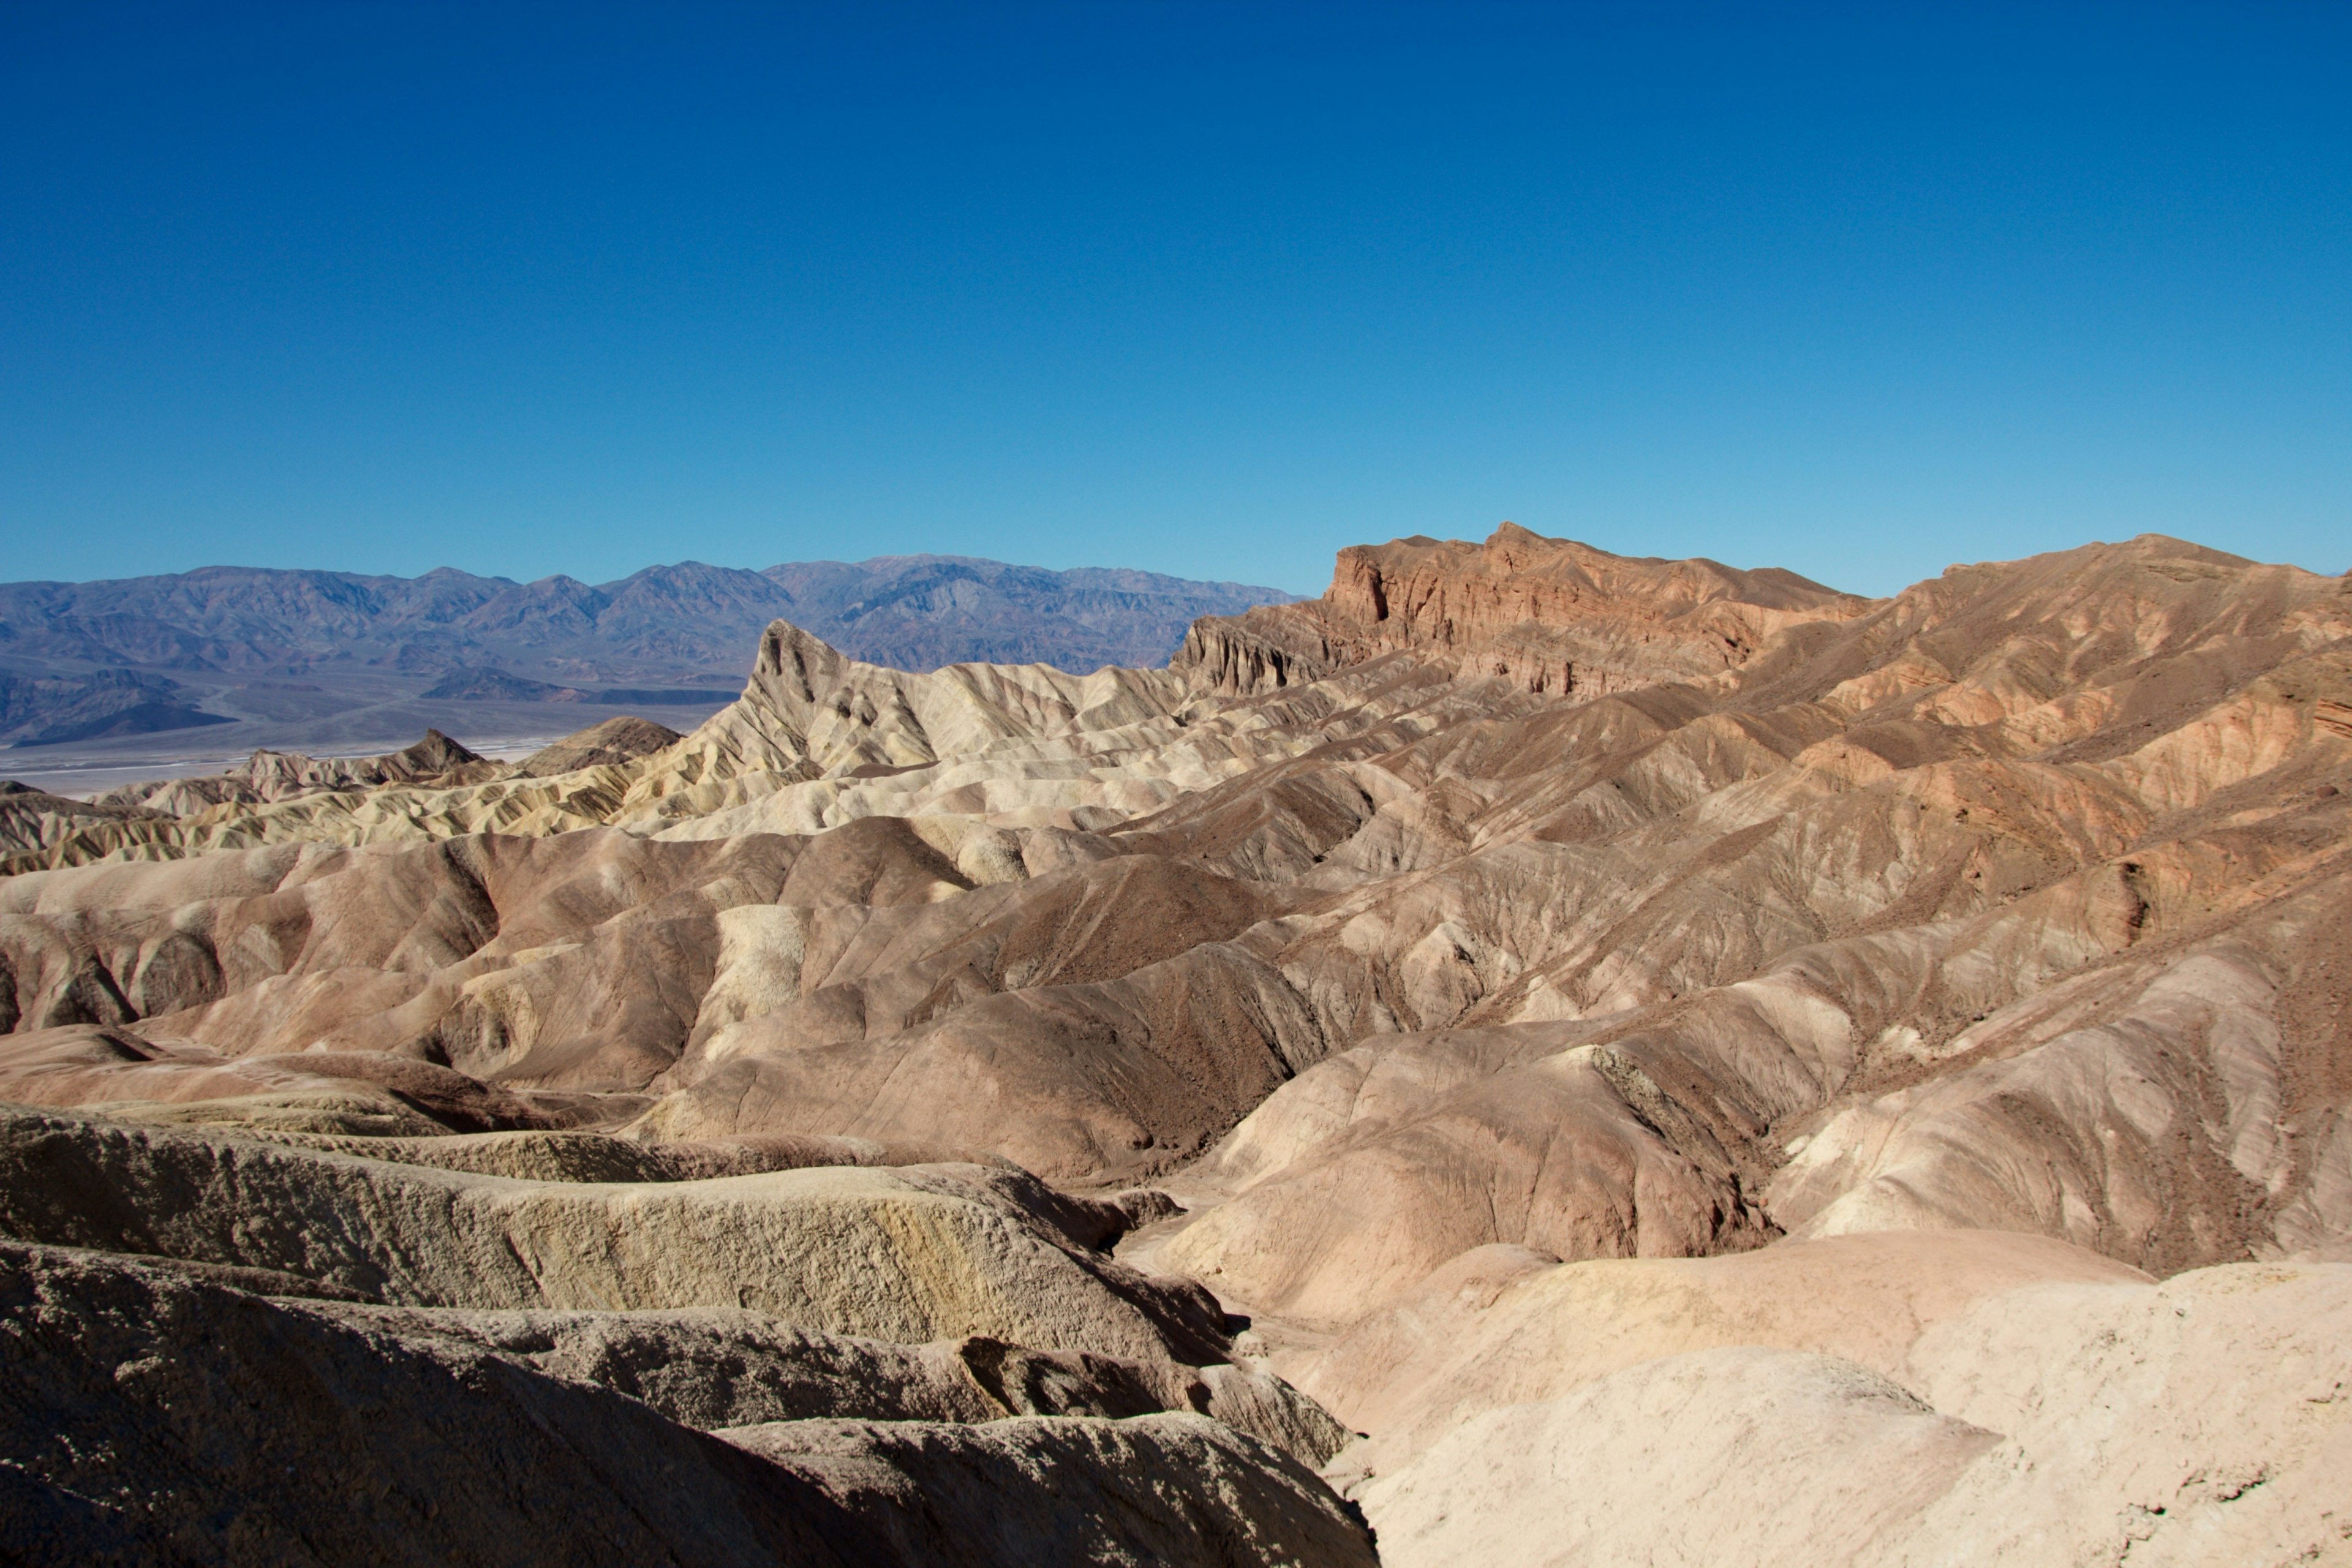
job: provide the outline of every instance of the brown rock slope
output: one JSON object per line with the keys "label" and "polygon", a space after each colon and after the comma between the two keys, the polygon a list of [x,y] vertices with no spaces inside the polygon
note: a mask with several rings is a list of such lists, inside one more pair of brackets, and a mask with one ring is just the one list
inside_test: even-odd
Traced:
{"label": "brown rock slope", "polygon": [[[1799,626],[1708,691],[1673,686],[1443,731],[1380,759],[1402,800],[1297,876],[1339,895],[1314,921],[1288,921],[1276,961],[1335,1039],[1362,1042],[1282,1089],[1219,1149],[1205,1173],[1236,1195],[1169,1251],[1244,1298],[1312,1317],[1343,1319],[1475,1244],[1523,1243],[1562,1256],[1684,1255],[1752,1245],[1779,1232],[1974,1225],[2046,1232],[2157,1269],[2312,1246],[2344,1233],[2342,961],[2334,951],[2348,908],[2352,597],[2341,582],[2148,539],[2004,567],[1958,570],[1854,619]],[[1217,808],[1205,795],[1166,816],[1202,820]],[[1360,763],[1324,765],[1360,786]]]}
{"label": "brown rock slope", "polygon": [[387,784],[474,784],[504,776],[508,770],[479,756],[436,730],[428,730],[420,742],[401,751],[373,757],[318,758],[294,752],[258,750],[241,766],[224,773],[126,786],[99,797],[99,804],[147,807],[182,815],[222,805],[251,805],[332,791],[362,790]]}
{"label": "brown rock slope", "polygon": [[33,851],[91,826],[109,826],[157,815],[137,807],[61,797],[13,780],[0,780],[0,855]]}
{"label": "brown rock slope", "polygon": [[1,1341],[0,1502],[12,1561],[42,1563],[386,1562],[422,1564],[642,1562],[751,1564],[1270,1563],[1367,1564],[1375,1560],[1366,1533],[1297,1458],[1193,1414],[996,1420],[968,1427],[923,1418],[873,1424],[795,1420],[709,1432],[583,1378],[435,1326],[266,1299],[148,1264],[58,1249],[0,1247],[0,1309],[13,1331]]}
{"label": "brown rock slope", "polygon": [[676,731],[643,718],[624,716],[606,720],[565,737],[524,759],[519,765],[523,773],[535,777],[551,776],[593,766],[623,764],[668,747],[682,737]]}
{"label": "brown rock slope", "polygon": [[[2247,1314],[2231,1334],[2305,1346],[2336,1311],[2328,1263],[2352,1243],[2352,595],[2346,583],[2156,537],[1948,572],[1886,601],[1860,601],[1782,573],[1621,558],[1506,527],[1482,546],[1417,540],[1347,552],[1324,599],[1199,623],[1170,671],[957,665],[919,676],[858,663],[778,622],[740,702],[673,743],[544,775],[395,780],[100,821],[28,814],[0,903],[0,1097],[83,1114],[21,1117],[8,1233],[434,1312],[631,1313],[752,1308],[800,1331],[904,1345],[982,1337],[1097,1391],[1118,1381],[1050,1358],[1109,1357],[1163,1409],[1218,1410],[1182,1389],[1230,1385],[1223,1415],[1298,1454],[1322,1441],[1275,1368],[1371,1436],[1335,1462],[1400,1561],[1510,1555],[1551,1484],[1631,1442],[1790,1500],[1769,1534],[1760,1500],[1721,1509],[1729,1533],[1626,1535],[1696,1503],[1676,1492],[1601,1491],[1552,1561],[1769,1561],[1813,1539],[1822,1561],[1946,1561],[1970,1507],[2030,1521],[1986,1561],[2071,1561],[2107,1541],[2044,1523],[2054,1474],[2162,1548],[2309,1536],[2336,1427],[2280,1415],[2331,1363],[2251,1379],[2225,1429],[2181,1433],[2204,1480],[2015,1401],[2027,1376],[2173,1432],[2205,1384],[2101,1383],[2104,1334],[2170,1357],[2149,1276],[2207,1281],[2161,1310]],[[1109,1474],[1178,1427],[1127,1438],[874,1435],[855,1423],[933,1419],[913,1396],[822,1412],[845,1426],[745,1441],[906,1552],[938,1549],[913,1500],[1003,1475]],[[2014,1342],[1955,1326],[2033,1291],[2079,1293]],[[1184,1205],[1058,1198],[1025,1172],[1080,1188],[1161,1180]],[[674,1407],[750,1433],[772,1416],[701,1387]],[[1140,1415],[1100,1392],[989,1409]],[[1203,1295],[1148,1272],[1194,1275],[1258,1323],[1238,1340]],[[2212,1477],[2267,1466],[2257,1510]],[[1480,1445],[1527,1458],[1477,1491]]]}
{"label": "brown rock slope", "polygon": [[1258,607],[1238,617],[1205,617],[1193,626],[1181,657],[1226,689],[1245,691],[1300,684],[1388,652],[1405,652],[1465,678],[1501,677],[1533,692],[1591,698],[1679,679],[1703,679],[1738,667],[1775,634],[1803,623],[1858,616],[1868,603],[1779,569],[1746,573],[1706,560],[1671,562],[1620,557],[1568,541],[1550,540],[1507,522],[1481,547],[1420,537],[1341,551],[1332,586],[1320,600]]}

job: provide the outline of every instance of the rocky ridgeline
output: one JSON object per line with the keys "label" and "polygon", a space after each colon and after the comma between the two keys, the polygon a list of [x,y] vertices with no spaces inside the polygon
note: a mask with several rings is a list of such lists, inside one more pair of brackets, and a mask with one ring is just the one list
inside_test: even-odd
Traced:
{"label": "rocky ridgeline", "polygon": [[1535,693],[1589,699],[1670,682],[1696,681],[1738,668],[1776,636],[1802,624],[1858,616],[1871,604],[1781,570],[1743,572],[1706,561],[1674,562],[1618,557],[1569,541],[1549,540],[1507,522],[1482,546],[1420,538],[1342,550],[1331,587],[1318,600],[1258,607],[1234,617],[1206,617],[1195,623],[1177,660],[1223,690],[1247,693],[1318,679],[1339,668],[1397,652],[1438,664],[1464,679],[1499,679]]}
{"label": "rocky ridgeline", "polygon": [[741,699],[688,734],[600,725],[516,767],[438,742],[356,764],[265,755],[236,773],[79,803],[0,794],[0,1099],[6,1506],[39,1561],[600,1557],[788,1562],[1998,1563],[2331,1561],[2346,1552],[2352,1396],[2352,591],[2330,579],[2155,537],[1950,572],[1887,600],[1857,600],[1782,573],[1622,558],[1507,527],[1482,545],[1412,540],[1346,552],[1323,599],[1200,621],[1168,670],[964,664],[919,674],[859,661],[786,621],[767,627]]}

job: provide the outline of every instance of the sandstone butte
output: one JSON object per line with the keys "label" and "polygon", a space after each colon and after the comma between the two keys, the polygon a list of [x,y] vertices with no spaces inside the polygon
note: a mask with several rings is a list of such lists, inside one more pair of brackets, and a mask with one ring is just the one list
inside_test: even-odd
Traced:
{"label": "sandstone butte", "polygon": [[1345,551],[1323,598],[1199,621],[1166,670],[954,665],[920,676],[859,663],[779,621],[740,700],[687,736],[617,721],[513,766],[441,738],[370,763],[262,754],[238,772],[81,800],[0,793],[0,1536],[22,1563],[2306,1564],[2352,1558],[2352,584],[2154,536],[1948,572],[1884,601],[1850,597],[1787,573],[1613,556],[1507,525],[1482,545],[1417,539]]}

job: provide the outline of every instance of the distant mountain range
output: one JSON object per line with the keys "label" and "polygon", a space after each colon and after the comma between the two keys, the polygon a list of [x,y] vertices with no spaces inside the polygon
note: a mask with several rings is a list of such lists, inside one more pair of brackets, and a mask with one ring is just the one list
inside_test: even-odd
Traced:
{"label": "distant mountain range", "polygon": [[[732,696],[769,622],[787,618],[862,660],[922,672],[952,662],[1047,663],[1067,670],[1164,664],[1193,619],[1293,599],[1281,590],[1116,569],[1051,571],[973,558],[923,555],[781,564],[758,572],[687,562],[593,585],[561,574],[525,584],[444,568],[415,577],[229,567],[103,582],[0,584],[0,744],[61,744],[250,719],[320,719],[362,700],[709,707]],[[252,680],[257,676],[302,678],[299,685]]]}

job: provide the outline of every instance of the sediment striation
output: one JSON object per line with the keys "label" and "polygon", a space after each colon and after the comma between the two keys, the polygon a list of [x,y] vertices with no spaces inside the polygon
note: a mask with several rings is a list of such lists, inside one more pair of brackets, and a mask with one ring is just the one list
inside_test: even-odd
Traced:
{"label": "sediment striation", "polygon": [[[959,664],[919,674],[856,661],[788,621],[767,627],[741,699],[687,735],[615,721],[512,765],[439,739],[363,765],[282,757],[88,804],[0,793],[0,1295],[11,1321],[6,1505],[57,1559],[299,1555],[336,1502],[258,1481],[285,1433],[373,1481],[347,1554],[509,1560],[502,1542],[621,1540],[708,1561],[1989,1563],[2337,1561],[2352,1551],[2352,587],[2158,536],[1949,572],[1883,601],[1781,573],[1621,557],[1506,526],[1482,545],[1417,539],[1346,551],[1323,598],[1198,621],[1166,670]],[[431,1436],[441,1420],[485,1423],[497,1462],[471,1466]]]}

